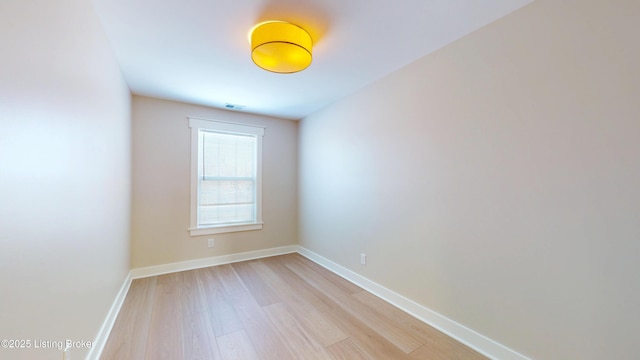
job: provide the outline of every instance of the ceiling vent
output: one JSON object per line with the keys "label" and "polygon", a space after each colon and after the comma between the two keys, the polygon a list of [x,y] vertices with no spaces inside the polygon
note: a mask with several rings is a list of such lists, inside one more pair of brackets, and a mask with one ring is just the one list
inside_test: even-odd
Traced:
{"label": "ceiling vent", "polygon": [[239,105],[235,104],[225,103],[224,107],[227,109],[234,110],[241,110],[245,108],[245,106],[243,105]]}

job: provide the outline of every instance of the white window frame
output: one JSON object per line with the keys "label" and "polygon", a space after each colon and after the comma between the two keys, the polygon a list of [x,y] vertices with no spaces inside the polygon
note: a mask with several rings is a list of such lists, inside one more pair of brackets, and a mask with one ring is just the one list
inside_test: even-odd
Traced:
{"label": "white window frame", "polygon": [[[265,128],[260,126],[234,123],[193,117],[188,117],[191,130],[191,193],[190,216],[190,226],[189,231],[191,236],[226,233],[242,231],[259,230],[263,228],[262,215],[262,147],[264,132]],[[256,169],[256,217],[255,222],[251,222],[235,224],[227,224],[208,226],[198,226],[198,210],[199,188],[198,173],[200,152],[199,135],[200,130],[230,133],[230,134],[251,135],[255,135],[257,140]]]}

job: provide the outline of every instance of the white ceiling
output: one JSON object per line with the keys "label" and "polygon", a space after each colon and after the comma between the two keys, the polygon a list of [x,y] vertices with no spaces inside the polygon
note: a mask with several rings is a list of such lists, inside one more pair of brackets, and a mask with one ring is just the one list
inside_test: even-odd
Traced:
{"label": "white ceiling", "polygon": [[[345,0],[93,0],[130,89],[135,94],[222,108],[227,103],[247,106],[242,111],[291,119],[300,119],[419,58],[424,56],[531,2],[533,0],[399,0],[393,1]],[[285,20],[301,26],[311,34],[314,41],[313,62],[308,69],[296,74],[274,74],[260,69],[252,63],[247,35],[252,26],[263,20]]]}

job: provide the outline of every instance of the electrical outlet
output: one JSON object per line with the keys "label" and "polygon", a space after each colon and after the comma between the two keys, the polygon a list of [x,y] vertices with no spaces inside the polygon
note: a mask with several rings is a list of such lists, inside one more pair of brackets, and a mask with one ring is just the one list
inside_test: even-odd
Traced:
{"label": "electrical outlet", "polygon": [[365,253],[361,253],[360,256],[360,262],[362,265],[366,265],[366,255]]}
{"label": "electrical outlet", "polygon": [[214,240],[215,239],[211,238],[209,239],[208,240],[208,247],[210,248],[214,247]]}

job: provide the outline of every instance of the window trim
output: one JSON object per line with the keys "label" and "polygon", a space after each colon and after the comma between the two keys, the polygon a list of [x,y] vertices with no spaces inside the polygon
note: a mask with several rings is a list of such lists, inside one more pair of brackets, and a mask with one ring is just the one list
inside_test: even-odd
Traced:
{"label": "window trim", "polygon": [[[254,125],[237,123],[193,117],[188,117],[189,123],[191,130],[191,162],[190,179],[191,183],[190,196],[190,226],[188,229],[191,236],[227,233],[262,229],[263,225],[262,216],[262,146],[265,127]],[[257,140],[256,153],[256,217],[255,222],[251,222],[208,226],[198,226],[198,203],[199,183],[198,179],[199,133],[201,129],[204,130],[234,134],[255,135]]]}

